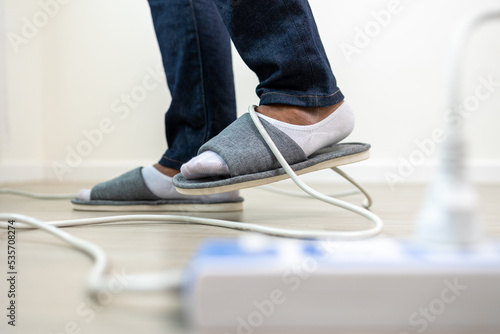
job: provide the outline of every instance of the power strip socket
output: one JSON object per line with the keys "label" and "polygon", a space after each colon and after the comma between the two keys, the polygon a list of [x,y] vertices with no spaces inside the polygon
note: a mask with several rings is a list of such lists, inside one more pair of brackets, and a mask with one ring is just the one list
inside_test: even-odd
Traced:
{"label": "power strip socket", "polygon": [[420,248],[406,240],[379,239],[357,242],[300,241],[253,237],[235,240],[212,240],[205,242],[187,268],[183,289],[184,310],[190,323],[199,332],[216,333],[296,333],[337,329],[342,330],[362,330],[402,333],[419,333],[431,330],[480,329],[500,333],[500,243],[494,242],[482,244],[473,249],[436,252]]}

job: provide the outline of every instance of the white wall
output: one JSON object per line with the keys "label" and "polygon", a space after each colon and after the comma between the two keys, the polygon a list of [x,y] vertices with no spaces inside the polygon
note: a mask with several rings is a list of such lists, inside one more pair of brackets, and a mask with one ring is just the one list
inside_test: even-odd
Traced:
{"label": "white wall", "polygon": [[[166,148],[163,133],[163,114],[171,100],[164,81],[153,90],[127,116],[113,112],[113,105],[122,95],[140,91],[143,80],[161,64],[160,56],[146,1],[128,0],[70,0],[56,7],[51,6],[53,16],[16,49],[10,42],[7,46],[9,123],[12,143],[9,149],[0,151],[0,182],[49,179],[71,180],[102,180],[140,164],[156,161]],[[341,48],[347,43],[353,45],[358,29],[364,29],[375,21],[373,12],[387,8],[391,0],[310,0],[323,41],[341,88],[356,110],[358,123],[350,140],[368,142],[373,145],[372,159],[350,168],[359,179],[384,182],[390,173],[397,175],[402,160],[419,157],[419,147],[416,143],[430,138],[434,129],[445,128],[446,98],[447,83],[444,73],[452,34],[472,12],[500,5],[497,0],[459,1],[452,2],[442,0],[400,1],[400,9],[371,41],[348,60]],[[495,90],[467,119],[465,127],[470,145],[470,157],[475,179],[485,181],[500,181],[500,150],[497,146],[499,135],[495,128],[500,122],[500,87]],[[480,80],[491,76],[500,83],[500,69],[497,63],[500,52],[498,38],[500,23],[491,23],[475,32],[463,65],[465,97],[473,93]],[[7,33],[22,35],[23,25],[43,16],[40,3],[54,3],[55,0],[23,0],[6,2]],[[245,112],[248,104],[258,103],[254,90],[257,80],[235,53],[234,60],[239,113]],[[428,179],[436,154],[424,155],[424,166],[417,166],[404,177],[405,182]],[[84,131],[91,131],[101,125],[111,129],[93,144],[86,147]],[[67,152],[79,150],[87,155],[77,157]]]}
{"label": "white wall", "polygon": [[[7,109],[10,143],[7,150],[0,151],[0,161],[1,167],[0,180],[38,180],[44,177],[43,171],[46,158],[44,154],[44,144],[46,133],[43,122],[44,111],[42,98],[44,87],[42,80],[42,73],[44,69],[42,64],[43,50],[42,35],[37,35],[23,48],[19,52],[15,52],[8,41],[6,46],[7,50],[6,60],[7,66]],[[19,2],[9,1],[5,3],[5,19],[7,38],[11,32],[19,32],[22,18],[39,9],[35,1],[27,1]]]}
{"label": "white wall", "polygon": [[7,131],[8,128],[7,125],[8,120],[7,115],[7,109],[6,98],[7,94],[6,79],[6,64],[5,60],[6,58],[5,23],[5,19],[4,0],[0,0],[0,150],[7,147],[9,140],[9,135]]}

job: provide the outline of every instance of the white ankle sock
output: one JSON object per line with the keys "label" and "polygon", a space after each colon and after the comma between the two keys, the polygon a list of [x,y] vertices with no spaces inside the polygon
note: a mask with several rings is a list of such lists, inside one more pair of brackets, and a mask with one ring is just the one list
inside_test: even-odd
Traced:
{"label": "white ankle sock", "polygon": [[[163,174],[152,165],[141,168],[141,172],[147,187],[152,193],[162,199],[206,199],[215,201],[219,201],[235,199],[239,196],[239,192],[235,191],[217,194],[195,196],[180,194],[175,188],[172,183],[172,178]],[[90,196],[91,191],[87,189],[81,189],[78,194],[78,199],[87,201],[91,199]]]}
{"label": "white ankle sock", "polygon": [[163,199],[183,198],[188,196],[178,193],[172,183],[172,178],[162,173],[158,170],[152,165],[141,168],[141,172],[144,179],[146,185],[153,194]]}
{"label": "white ankle sock", "polygon": [[[345,101],[337,110],[321,121],[312,125],[303,126],[290,124],[276,120],[261,114],[257,113],[259,117],[267,121],[282,131],[295,141],[304,151],[307,156],[324,147],[338,143],[347,137],[353,130],[355,121],[354,114],[350,106]],[[209,150],[192,159],[181,167],[181,173],[188,179],[196,179],[205,177],[219,175],[217,176],[229,175],[229,170],[226,164],[218,154]]]}
{"label": "white ankle sock", "polygon": [[290,124],[276,120],[264,115],[258,113],[258,115],[286,134],[296,142],[303,150],[307,156],[308,156],[320,149],[337,143],[346,138],[353,130],[355,121],[354,114],[350,106],[345,102],[340,106],[334,112],[320,122],[310,125],[303,126]]}
{"label": "white ankle sock", "polygon": [[172,178],[160,172],[152,165],[145,167],[141,170],[146,185],[153,194],[163,199],[204,199],[212,201],[217,201],[230,200],[239,197],[239,191],[235,191],[216,194],[195,196],[191,195],[185,195],[177,192],[172,182]]}
{"label": "white ankle sock", "polygon": [[206,151],[193,158],[189,161],[181,166],[181,172],[184,177],[188,179],[197,179],[205,177],[214,176],[222,176],[229,175],[229,170],[227,165],[224,161],[221,156],[216,153],[212,151]]}

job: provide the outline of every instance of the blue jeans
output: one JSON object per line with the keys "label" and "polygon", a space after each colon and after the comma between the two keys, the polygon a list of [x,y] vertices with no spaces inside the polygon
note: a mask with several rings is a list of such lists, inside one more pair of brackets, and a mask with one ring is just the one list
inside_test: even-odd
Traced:
{"label": "blue jeans", "polygon": [[337,85],[317,30],[313,16],[307,0],[149,0],[154,25],[172,98],[172,102],[165,116],[165,128],[168,148],[159,163],[164,166],[176,169],[196,155],[199,147],[236,119],[235,94],[232,67],[230,37],[244,62],[258,75],[259,83],[256,89],[261,104],[284,104],[308,107],[324,107],[333,105],[345,99]]}

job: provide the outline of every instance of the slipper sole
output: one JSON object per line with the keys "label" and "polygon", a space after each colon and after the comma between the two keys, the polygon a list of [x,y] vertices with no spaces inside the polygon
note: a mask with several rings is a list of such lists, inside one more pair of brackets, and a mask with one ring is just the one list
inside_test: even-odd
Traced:
{"label": "slipper sole", "polygon": [[[98,201],[101,203],[84,202],[72,201],[73,209],[77,211],[114,212],[196,212],[234,212],[243,210],[243,200],[235,202],[205,203],[170,203],[160,204],[161,202],[154,204],[149,204],[142,202],[138,202],[135,204],[129,202],[121,204],[115,201]],[[106,202],[111,202],[108,204],[104,203]]]}
{"label": "slipper sole", "polygon": [[[252,175],[246,175],[220,180],[207,179],[187,180],[180,175],[174,177],[173,183],[179,193],[190,195],[206,195],[249,188],[263,185],[287,179],[290,178],[282,168],[272,171],[278,175],[267,176],[268,172],[257,173]],[[333,151],[322,154],[321,153],[309,160],[318,160],[318,162],[304,168],[300,168],[305,162],[299,163],[291,166],[297,175],[300,175],[325,169],[353,163],[368,159],[370,155],[369,151],[370,145],[361,143],[342,143],[323,150],[331,149]],[[338,148],[343,146],[347,147],[350,146],[359,146],[353,151],[358,151],[357,153],[347,154],[342,154],[331,159],[324,159],[324,156],[338,155]],[[246,178],[253,178],[249,180],[243,180]],[[260,177],[265,174],[267,177]]]}

